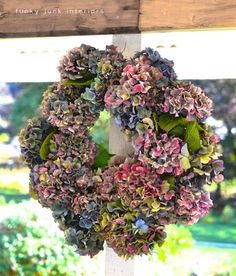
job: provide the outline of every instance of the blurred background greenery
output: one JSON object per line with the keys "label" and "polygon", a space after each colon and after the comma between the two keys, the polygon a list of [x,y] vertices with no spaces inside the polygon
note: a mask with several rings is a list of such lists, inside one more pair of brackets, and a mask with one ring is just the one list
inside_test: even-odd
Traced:
{"label": "blurred background greenery", "polygon": [[[31,199],[28,193],[28,179],[29,171],[23,165],[19,158],[20,153],[17,134],[24,125],[26,120],[36,113],[44,91],[50,83],[9,83],[0,85],[0,233],[0,275],[103,275],[104,265],[104,254],[102,253],[92,260],[86,257],[80,257],[74,253],[73,248],[65,245],[62,233],[57,227],[52,219],[49,211],[44,209],[35,201]],[[141,275],[149,269],[151,275],[187,275],[197,276],[214,275],[236,275],[236,126],[236,80],[206,80],[202,81],[196,80],[195,84],[200,85],[214,101],[215,107],[212,117],[207,122],[213,126],[220,137],[225,165],[225,181],[219,185],[214,184],[210,189],[214,204],[210,214],[195,225],[190,227],[178,226],[171,226],[167,229],[168,237],[162,248],[155,246],[153,253],[150,257],[143,257],[141,262],[137,262],[136,275]],[[90,132],[95,142],[104,144],[108,148],[109,120],[109,114],[104,111],[95,125]]]}

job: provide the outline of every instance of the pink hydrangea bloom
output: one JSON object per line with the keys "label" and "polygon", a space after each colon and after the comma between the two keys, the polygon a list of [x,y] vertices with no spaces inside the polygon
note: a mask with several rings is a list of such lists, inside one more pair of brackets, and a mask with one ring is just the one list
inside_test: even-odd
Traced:
{"label": "pink hydrangea bloom", "polygon": [[136,151],[139,155],[138,159],[142,162],[151,164],[156,169],[158,174],[162,174],[167,173],[177,176],[181,175],[185,171],[181,167],[179,157],[181,151],[182,143],[183,143],[179,138],[175,137],[168,137],[167,134],[161,134],[157,137],[152,128],[148,130],[144,135],[140,135],[132,140]]}
{"label": "pink hydrangea bloom", "polygon": [[176,206],[175,208],[176,212],[183,224],[191,225],[195,223],[202,217],[208,214],[209,209],[211,208],[213,204],[211,199],[210,198],[210,193],[205,191],[198,190],[196,187],[186,186],[181,186],[177,188],[176,197]]}
{"label": "pink hydrangea bloom", "polygon": [[193,84],[181,82],[175,82],[173,87],[167,87],[164,94],[165,99],[162,105],[162,112],[168,112],[177,116],[183,115],[184,116],[194,116],[200,121],[205,119],[211,115],[212,109],[212,100],[206,96],[203,90],[199,87],[194,86]]}

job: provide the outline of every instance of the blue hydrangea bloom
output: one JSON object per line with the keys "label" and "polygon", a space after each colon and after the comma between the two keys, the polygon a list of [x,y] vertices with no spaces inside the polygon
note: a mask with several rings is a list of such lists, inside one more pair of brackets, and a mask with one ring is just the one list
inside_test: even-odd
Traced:
{"label": "blue hydrangea bloom", "polygon": [[148,226],[144,220],[142,219],[138,219],[135,223],[135,230],[139,230],[143,232],[143,233],[147,233],[148,231]]}

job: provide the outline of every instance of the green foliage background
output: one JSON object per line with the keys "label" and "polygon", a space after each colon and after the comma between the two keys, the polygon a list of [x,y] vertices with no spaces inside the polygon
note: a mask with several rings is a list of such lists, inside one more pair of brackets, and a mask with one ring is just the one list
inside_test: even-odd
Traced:
{"label": "green foliage background", "polygon": [[[0,222],[0,229],[1,233],[0,238],[0,275],[72,275],[70,276],[76,275],[76,268],[80,258],[74,251],[73,247],[66,245],[64,241],[63,233],[59,230],[51,217],[51,213],[39,206],[37,202],[32,200],[17,204],[11,204],[7,206],[9,215]],[[18,212],[14,212],[17,208]]]}
{"label": "green foliage background", "polygon": [[27,119],[31,117],[36,113],[40,103],[42,100],[43,93],[46,89],[50,83],[26,83],[22,84],[22,90],[17,99],[13,105],[12,111],[10,117],[10,119],[12,127],[12,131],[13,135],[17,135],[22,127],[23,127]]}
{"label": "green foliage background", "polygon": [[167,236],[167,237],[163,245],[160,247],[157,245],[154,246],[153,254],[149,258],[153,261],[158,261],[158,260],[165,263],[168,262],[169,258],[177,255],[181,254],[182,251],[193,246],[194,242],[194,240],[189,229],[182,226],[173,225],[169,225],[166,230]]}

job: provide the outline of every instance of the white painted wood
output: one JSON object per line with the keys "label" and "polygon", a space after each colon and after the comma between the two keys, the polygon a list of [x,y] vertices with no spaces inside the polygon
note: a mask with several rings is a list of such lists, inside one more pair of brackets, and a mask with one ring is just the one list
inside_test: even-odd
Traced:
{"label": "white painted wood", "polygon": [[112,35],[96,35],[92,36],[72,36],[62,37],[24,38],[4,39],[0,39],[0,82],[50,82],[59,81],[60,77],[57,67],[62,56],[66,54],[67,51],[82,44],[88,44],[100,49],[104,49],[105,45],[109,45],[112,44]]}
{"label": "white painted wood", "polygon": [[[171,59],[175,62],[175,69],[180,79],[225,79],[236,78],[236,57],[235,53],[236,45],[236,30],[223,30],[219,31],[169,32],[153,32],[141,34],[141,48],[152,47],[158,50],[162,56]],[[53,37],[45,38],[0,39],[0,82],[51,82],[59,80],[59,75],[57,69],[60,58],[70,49],[83,43],[90,44],[101,49],[112,43],[112,35],[98,35],[94,36]],[[116,35],[119,37],[121,49],[131,49],[132,45],[125,44],[123,35]],[[135,35],[131,35],[130,41],[135,40]],[[117,38],[114,42],[118,43]]]}
{"label": "white painted wood", "polygon": [[122,156],[126,156],[134,151],[133,150],[133,149],[129,141],[128,143],[124,138],[124,133],[118,128],[114,119],[112,118],[111,117],[110,124],[109,143],[109,152],[112,154],[117,154]]}
{"label": "white painted wood", "polygon": [[[121,258],[110,248],[106,247],[105,266],[105,276],[134,276],[135,260],[125,260]],[[117,126],[113,118],[110,125],[109,144],[109,149],[110,153],[119,155],[126,156],[133,151],[132,145],[124,140],[124,135]],[[124,56],[129,58],[135,52],[140,50],[141,44],[141,34],[134,34],[130,35],[113,35],[113,44],[117,45],[119,51],[122,51]]]}
{"label": "white painted wood", "polygon": [[142,33],[142,49],[146,47],[151,47],[157,49],[163,57],[173,60],[175,64],[175,70],[179,79],[232,79],[236,78],[236,57],[235,53],[236,45],[236,30],[224,30],[220,31],[206,31],[180,32]]}
{"label": "white painted wood", "polygon": [[113,249],[106,247],[105,250],[105,276],[134,276],[135,267],[135,263],[134,259],[130,260],[125,260],[117,256]]}
{"label": "white painted wood", "polygon": [[142,39],[142,35],[140,34],[120,34],[116,35],[113,35],[112,43],[117,46],[117,49],[122,52],[125,57],[128,58],[132,57],[134,53],[141,50]]}

